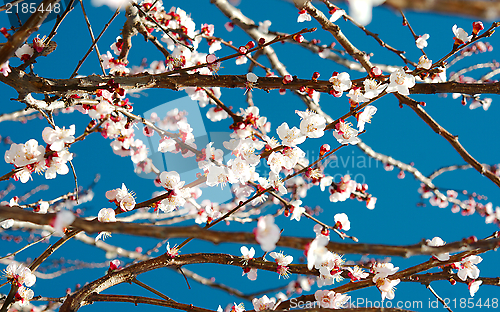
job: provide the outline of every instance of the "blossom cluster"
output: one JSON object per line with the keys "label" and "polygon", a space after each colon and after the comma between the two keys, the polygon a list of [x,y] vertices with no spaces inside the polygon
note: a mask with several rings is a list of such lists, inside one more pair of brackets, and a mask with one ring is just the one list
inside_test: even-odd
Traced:
{"label": "blossom cluster", "polygon": [[67,162],[72,160],[73,154],[68,151],[66,146],[74,142],[75,126],[73,125],[68,129],[56,127],[54,128],[46,127],[42,133],[43,139],[47,145],[46,147],[39,145],[35,139],[31,139],[23,144],[19,144],[13,143],[6,152],[4,158],[7,163],[13,164],[15,168],[13,176],[15,180],[19,180],[24,183],[31,179],[32,172],[41,173],[45,171],[45,179],[54,179],[57,174],[65,175],[69,172],[69,168]]}
{"label": "blossom cluster", "polygon": [[18,289],[15,297],[21,306],[26,306],[33,297],[34,293],[29,287],[33,286],[36,281],[36,277],[30,269],[22,264],[18,264],[15,262],[11,262],[4,271],[7,278],[17,285]]}

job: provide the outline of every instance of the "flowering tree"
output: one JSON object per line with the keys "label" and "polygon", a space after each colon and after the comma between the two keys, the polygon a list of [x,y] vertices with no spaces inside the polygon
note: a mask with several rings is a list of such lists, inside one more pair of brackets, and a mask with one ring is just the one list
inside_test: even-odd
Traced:
{"label": "flowering tree", "polygon": [[[481,150],[494,135],[467,116],[472,109],[488,110],[492,101],[488,94],[499,94],[500,86],[493,78],[499,73],[497,62],[488,60],[492,46],[488,41],[500,23],[444,24],[447,50],[430,50],[433,33],[419,33],[419,19],[413,21],[402,12],[414,9],[492,19],[493,2],[479,1],[465,5],[457,0],[437,2],[388,0],[383,4],[395,10],[391,13],[410,45],[401,47],[389,29],[379,35],[369,30],[381,21],[371,10],[385,1],[353,0],[346,5],[325,1],[294,1],[295,8],[286,7],[287,29],[274,29],[272,19],[254,23],[234,1],[212,0],[210,8],[220,13],[198,21],[181,7],[169,7],[160,0],[134,1],[93,1],[117,9],[96,37],[84,4],[72,0],[62,5],[56,0],[44,0],[24,23],[1,27],[5,40],[0,49],[0,82],[25,108],[0,114],[0,122],[12,122],[25,131],[1,132],[5,147],[4,183],[0,213],[3,240],[15,240],[22,248],[6,241],[2,261],[6,266],[1,311],[36,310],[74,311],[98,301],[140,303],[197,312],[216,311],[216,306],[203,305],[206,295],[186,303],[176,299],[183,286],[145,283],[142,274],[167,268],[183,275],[189,288],[189,280],[253,303],[253,310],[326,309],[371,310],[355,299],[361,289],[378,289],[379,308],[385,305],[389,311],[434,308],[426,302],[420,306],[386,305],[395,298],[395,285],[417,284],[426,288],[445,309],[477,307],[478,302],[470,300],[479,289],[499,286],[499,277],[484,275],[477,264],[492,267],[496,258],[487,258],[500,243],[495,227],[485,228],[491,235],[479,237],[484,232],[474,228],[473,222],[499,225],[500,209],[482,193],[489,190],[493,199],[500,186],[500,168],[482,159]],[[412,223],[405,216],[384,212],[398,191],[397,184],[407,174],[416,177],[419,196],[418,208],[427,204],[466,215],[479,214],[481,221],[462,221],[475,231],[472,235],[462,226],[452,228],[461,239],[446,244],[433,228],[419,223],[421,241],[398,245],[394,229]],[[423,125],[418,138],[428,140],[427,127],[440,136],[432,148],[446,144],[454,149],[451,163],[443,157],[425,165],[435,171],[426,176],[413,162],[407,163],[383,152],[384,143],[398,139],[399,132],[407,132],[399,144],[412,154],[419,143],[412,141],[409,123],[382,129],[371,148],[361,139],[385,124],[376,120],[382,109],[396,124],[400,111],[397,104]],[[196,135],[197,124],[182,104],[168,110],[137,114],[138,104],[152,88],[187,94],[212,122],[228,133],[222,142],[204,141]],[[92,44],[76,64],[52,57],[66,45],[79,44],[65,38],[55,45],[56,34],[76,22],[71,16],[82,13]],[[368,182],[336,170],[332,164],[344,161],[342,151],[356,149],[388,171],[398,168],[398,177],[384,178],[380,169]],[[92,250],[104,250],[111,261],[96,259],[92,262],[64,259],[51,266],[51,259],[62,255],[75,240],[90,245]],[[468,105],[466,113],[450,113],[463,107],[447,108],[445,124],[465,136],[469,134],[479,153],[471,152],[429,112],[443,102]],[[229,285],[209,278],[210,269],[190,272],[191,264],[220,264],[228,271],[240,267]],[[431,286],[441,281],[468,286],[469,292],[455,296],[455,307]],[[161,167],[152,154],[176,155],[193,163],[191,170]],[[60,275],[106,267],[107,271],[93,279],[56,283]],[[441,187],[434,180],[447,173],[460,177],[470,167],[476,175]],[[267,271],[293,280],[280,288],[269,290]],[[145,242],[132,252],[125,237],[148,237],[156,240],[152,248]],[[362,206],[371,227],[362,231],[351,216]],[[125,295],[113,290],[127,282],[150,295]],[[102,35],[121,20],[121,32],[114,42],[103,43]],[[372,242],[346,233],[382,232],[387,240]],[[295,72],[286,70],[280,45],[292,50]],[[237,279],[248,279],[260,290],[248,295],[239,288]],[[42,279],[53,281],[57,298],[35,286]],[[76,67],[69,78],[52,78],[60,65]],[[0,7],[9,14],[25,13],[19,0]],[[135,167],[131,175],[112,163],[130,158]],[[102,185],[97,176],[91,184],[81,187],[78,182],[98,173],[113,184]],[[45,37],[42,24],[53,10],[59,14]],[[230,244],[213,247],[210,253],[197,250],[201,241]],[[55,185],[54,197],[41,196],[37,202],[30,197]],[[481,304],[496,309],[499,300],[490,294]],[[407,198],[396,204],[411,210],[415,199]],[[222,199],[213,189],[230,190],[230,199]],[[228,304],[226,311],[244,311],[243,304]],[[84,66],[93,49],[99,62]],[[50,74],[36,69],[49,61]],[[155,61],[136,61],[149,53]],[[221,298],[218,312],[229,302]],[[383,215],[383,223],[377,223],[375,214]],[[429,220],[438,211],[426,210]],[[102,150],[95,141],[111,145]],[[76,246],[71,253],[84,258]],[[197,5],[207,11],[208,1]],[[105,53],[97,47],[110,46]],[[214,27],[221,22],[226,30]],[[401,258],[419,259],[412,263]],[[31,252],[34,259],[23,256]]]}

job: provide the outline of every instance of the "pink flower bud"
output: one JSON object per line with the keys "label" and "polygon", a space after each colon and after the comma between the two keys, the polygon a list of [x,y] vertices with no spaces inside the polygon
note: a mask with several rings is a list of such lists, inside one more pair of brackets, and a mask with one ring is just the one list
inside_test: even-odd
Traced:
{"label": "pink flower bud", "polygon": [[320,156],[323,156],[331,150],[330,145],[326,144],[323,144],[320,148]]}
{"label": "pink flower bud", "polygon": [[480,31],[484,29],[483,23],[480,21],[476,21],[478,22],[473,22],[473,32],[472,30],[473,35],[477,35]]}
{"label": "pink flower bud", "polygon": [[151,128],[147,126],[146,125],[143,129],[143,134],[148,137],[152,137],[154,134],[154,130]]}
{"label": "pink flower bud", "polygon": [[238,49],[238,51],[240,54],[245,55],[248,51],[247,47],[243,46],[240,46]]}
{"label": "pink flower bud", "polygon": [[290,75],[285,75],[283,79],[283,84],[287,84],[293,81],[293,77]]}
{"label": "pink flower bud", "polygon": [[42,52],[45,47],[45,45],[44,41],[37,36],[33,40],[33,47],[38,53]]}
{"label": "pink flower bud", "polygon": [[397,178],[400,179],[404,179],[405,176],[405,172],[401,170],[398,175]]}
{"label": "pink flower bud", "polygon": [[215,62],[216,62],[217,58],[214,54],[210,54],[208,55],[207,55],[206,59],[207,63],[211,64]]}
{"label": "pink flower bud", "polygon": [[293,38],[296,42],[302,43],[304,41],[304,37],[300,34],[296,35],[294,35]]}
{"label": "pink flower bud", "polygon": [[111,271],[117,270],[119,268],[120,264],[120,260],[116,259],[110,262],[109,269]]}
{"label": "pink flower bud", "polygon": [[248,49],[252,49],[255,45],[256,44],[252,41],[250,41],[244,46]]}
{"label": "pink flower bud", "polygon": [[383,72],[382,71],[380,68],[376,67],[372,67],[369,74],[372,77],[377,77],[381,76]]}
{"label": "pink flower bud", "polygon": [[321,75],[317,72],[314,72],[312,78],[313,81],[317,81],[317,80],[320,76]]}
{"label": "pink flower bud", "polygon": [[7,38],[9,38],[10,34],[9,36],[7,29],[5,27],[1,27],[0,29],[0,33],[1,33]]}
{"label": "pink flower bud", "polygon": [[228,22],[224,25],[227,31],[230,32],[234,29],[234,24],[232,22]]}

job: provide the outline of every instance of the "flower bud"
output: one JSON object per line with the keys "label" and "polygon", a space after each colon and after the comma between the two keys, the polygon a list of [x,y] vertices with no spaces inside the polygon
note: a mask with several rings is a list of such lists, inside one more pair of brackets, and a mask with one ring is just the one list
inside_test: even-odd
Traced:
{"label": "flower bud", "polygon": [[317,80],[320,76],[321,75],[317,72],[314,72],[312,78],[313,81],[317,81]]}
{"label": "flower bud", "polygon": [[244,46],[248,49],[252,49],[255,45],[256,44],[252,41],[250,41]]}
{"label": "flower bud", "polygon": [[120,260],[116,259],[110,262],[109,269],[111,271],[117,270],[119,268],[120,264]]}
{"label": "flower bud", "polygon": [[473,29],[472,31],[473,35],[477,35],[480,31],[484,29],[484,27],[481,21],[476,21],[478,22],[473,22]]}
{"label": "flower bud", "polygon": [[243,55],[245,55],[248,51],[247,47],[245,46],[241,46],[238,48],[238,52]]}
{"label": "flower bud", "polygon": [[217,58],[214,54],[209,54],[208,56],[207,54],[206,61],[208,64],[212,64],[212,63],[216,62]]}
{"label": "flower bud", "polygon": [[6,38],[10,38],[8,37],[10,36],[6,28],[5,27],[1,27],[0,29],[0,33],[2,33]]}
{"label": "flower bud", "polygon": [[304,37],[300,34],[296,35],[294,35],[293,38],[296,42],[302,43],[304,41]]}
{"label": "flower bud", "polygon": [[325,155],[326,153],[330,152],[330,148],[331,149],[329,144],[323,144],[320,148],[320,157]]}
{"label": "flower bud", "polygon": [[143,134],[147,137],[152,137],[154,134],[154,130],[151,128],[147,126],[146,125],[143,129]]}
{"label": "flower bud", "polygon": [[283,84],[287,84],[293,81],[293,77],[290,75],[285,75],[283,79]]}
{"label": "flower bud", "polygon": [[322,235],[327,236],[329,235],[329,229],[325,227],[324,227],[321,232]]}

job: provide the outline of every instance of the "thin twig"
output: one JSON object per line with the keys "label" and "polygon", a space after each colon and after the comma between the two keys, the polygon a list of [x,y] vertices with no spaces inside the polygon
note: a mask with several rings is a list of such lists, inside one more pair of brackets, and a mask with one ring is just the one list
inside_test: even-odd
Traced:
{"label": "thin twig", "polygon": [[443,307],[447,309],[449,312],[453,312],[452,310],[445,302],[434,290],[430,285],[431,284],[427,284],[426,287],[426,288],[430,290],[433,295],[437,298],[439,302],[443,304]]}
{"label": "thin twig", "polygon": [[453,135],[437,123],[423,108],[418,102],[408,97],[403,95],[397,94],[396,96],[400,101],[400,102],[405,104],[412,108],[417,115],[426,123],[430,126],[432,130],[446,139],[459,154],[463,159],[473,167],[480,173],[485,176],[489,179],[499,187],[500,187],[500,178],[469,154],[465,148],[460,144],[458,140],[458,136]]}
{"label": "thin twig", "polygon": [[136,279],[138,278],[134,278],[132,281],[132,283],[134,283],[150,291],[164,299],[168,301],[173,301],[172,299],[167,296],[144,283]]}
{"label": "thin twig", "polygon": [[78,196],[79,190],[77,177],[75,169],[73,164],[71,160],[70,159],[69,163],[73,173],[75,184],[75,195],[76,199],[75,200],[78,205],[78,200],[79,200]]}
{"label": "thin twig", "polygon": [[[90,22],[86,13],[83,2],[82,0],[79,0],[80,4],[81,4],[82,12],[84,16],[90,35],[92,42],[95,42],[95,39]],[[105,69],[104,69],[101,57],[97,43],[95,45],[95,49],[99,62],[99,64],[102,70],[104,76],[105,75],[106,75]]]}
{"label": "thin twig", "polygon": [[120,12],[121,7],[118,7],[117,9],[109,21],[104,27],[100,34],[98,36],[93,42],[91,46],[86,53],[83,58],[79,61],[77,66],[74,71],[70,77],[71,78],[75,77],[83,63],[94,48],[94,47],[97,43],[101,37],[108,28],[112,22]]}
{"label": "thin twig", "polygon": [[14,252],[2,257],[0,257],[0,260],[15,256],[16,255],[22,251],[40,242],[45,240],[53,234],[54,233],[50,233],[36,241],[28,244],[20,249]]}

